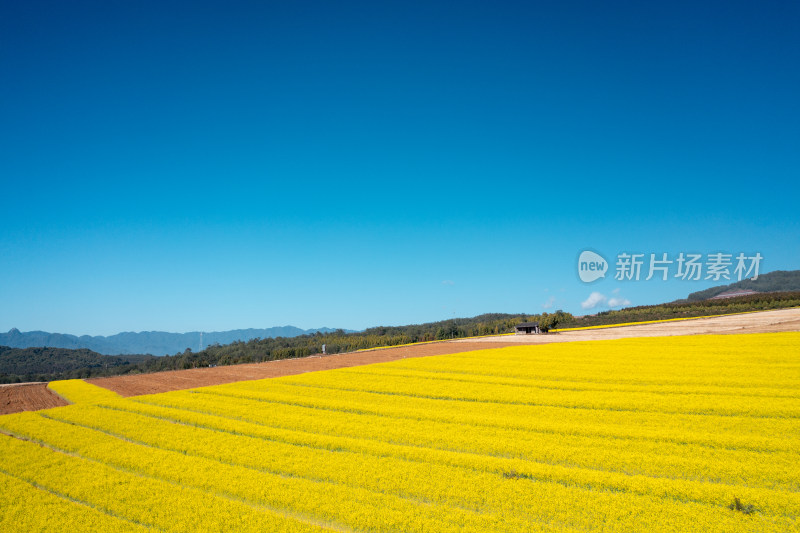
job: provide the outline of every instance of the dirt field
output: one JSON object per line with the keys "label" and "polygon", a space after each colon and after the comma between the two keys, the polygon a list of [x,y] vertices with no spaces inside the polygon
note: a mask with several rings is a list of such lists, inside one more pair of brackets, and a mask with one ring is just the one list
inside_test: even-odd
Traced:
{"label": "dirt field", "polygon": [[67,405],[68,404],[63,398],[56,394],[48,388],[46,383],[24,383],[18,384],[0,385],[0,415],[24,411],[32,411]]}
{"label": "dirt field", "polygon": [[[356,366],[413,357],[421,357],[524,344],[614,339],[632,337],[773,332],[786,331],[800,331],[800,308],[730,316],[593,330],[522,336],[513,335],[459,340],[343,354],[222,367],[183,370],[139,375],[91,379],[87,381],[127,396],[156,393],[240,381],[277,377],[321,370]],[[40,383],[0,386],[0,414],[66,405],[65,401]]]}

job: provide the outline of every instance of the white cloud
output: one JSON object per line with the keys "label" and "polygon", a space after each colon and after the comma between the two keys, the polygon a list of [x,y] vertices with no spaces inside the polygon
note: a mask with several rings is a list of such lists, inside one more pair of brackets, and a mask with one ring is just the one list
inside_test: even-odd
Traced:
{"label": "white cloud", "polygon": [[450,280],[443,280],[442,283],[442,285],[451,285],[451,286],[455,284],[454,281]]}
{"label": "white cloud", "polygon": [[[603,294],[599,292],[592,292],[588,298],[581,303],[581,307],[586,310],[593,309],[597,307],[603,307],[614,308],[627,306],[631,305],[631,301],[624,297],[616,296],[608,298]],[[619,290],[616,289],[611,293],[618,294]]]}
{"label": "white cloud", "polygon": [[612,294],[618,294],[620,292],[620,288],[618,287],[612,290]]}
{"label": "white cloud", "polygon": [[621,307],[631,305],[631,301],[625,298],[610,298],[607,303],[609,307],[613,308],[616,307]]}
{"label": "white cloud", "polygon": [[602,293],[596,292],[592,292],[588,298],[584,301],[581,304],[582,309],[587,310],[592,309],[599,306],[603,306],[607,303],[607,298]]}
{"label": "white cloud", "polygon": [[549,309],[553,308],[556,298],[552,295],[546,302],[542,304],[542,308],[545,309]]}

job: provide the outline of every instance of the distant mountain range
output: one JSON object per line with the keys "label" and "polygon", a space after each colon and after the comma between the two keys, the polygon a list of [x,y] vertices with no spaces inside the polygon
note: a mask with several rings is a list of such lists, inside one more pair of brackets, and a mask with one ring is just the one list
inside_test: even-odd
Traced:
{"label": "distant mountain range", "polygon": [[697,301],[709,299],[727,292],[739,290],[744,291],[748,290],[758,292],[769,292],[800,291],[800,270],[795,270],[791,271],[775,271],[760,275],[756,280],[748,279],[726,285],[719,286],[696,292],[688,295],[687,301]]}
{"label": "distant mountain range", "polygon": [[137,332],[125,332],[109,336],[79,336],[39,331],[21,332],[15,328],[6,333],[0,333],[0,345],[14,348],[47,347],[77,349],[88,349],[104,355],[124,355],[137,354],[170,355],[184,352],[187,348],[197,351],[210,345],[217,344],[224,345],[239,341],[246,341],[257,338],[294,337],[306,334],[323,333],[337,331],[330,328],[309,329],[305,330],[292,326],[283,326],[263,329],[244,329],[219,332],[202,332],[174,333],[155,331]]}

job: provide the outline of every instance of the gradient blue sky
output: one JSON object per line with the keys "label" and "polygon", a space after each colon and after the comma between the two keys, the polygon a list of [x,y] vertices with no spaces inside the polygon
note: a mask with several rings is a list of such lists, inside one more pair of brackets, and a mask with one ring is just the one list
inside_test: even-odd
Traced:
{"label": "gradient blue sky", "polygon": [[639,305],[671,300],[716,284],[709,281],[615,281],[612,275],[587,286],[577,278],[578,253],[590,247],[613,261],[618,251],[762,253],[761,272],[800,268],[800,32],[800,5],[796,2],[108,2],[44,2],[28,0],[0,5],[0,186],[0,327],[94,335],[143,330],[206,331],[291,324],[306,328],[325,326],[357,329],[380,324],[405,324],[492,312],[540,312],[548,305],[583,315],[581,304],[594,291]]}

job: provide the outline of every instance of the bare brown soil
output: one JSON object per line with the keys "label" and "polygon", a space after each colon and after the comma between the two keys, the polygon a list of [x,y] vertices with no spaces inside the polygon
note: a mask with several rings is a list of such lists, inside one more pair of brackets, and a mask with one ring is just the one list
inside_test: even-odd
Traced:
{"label": "bare brown soil", "polygon": [[32,411],[68,405],[68,402],[48,388],[46,383],[24,383],[16,384],[0,385],[0,415],[14,413],[24,411]]}
{"label": "bare brown soil", "polygon": [[[221,367],[194,369],[128,376],[88,379],[89,382],[116,392],[126,397],[242,381],[293,375],[322,370],[350,367],[414,357],[422,357],[517,345],[659,336],[710,334],[725,334],[800,331],[800,309],[781,310],[701,319],[540,335],[512,335],[458,340],[332,355]],[[49,408],[68,404],[62,398],[54,393],[43,383],[0,386],[0,414]]]}
{"label": "bare brown soil", "polygon": [[474,343],[439,342],[323,356],[315,356],[258,363],[209,368],[203,368],[124,376],[87,379],[91,383],[106,388],[126,397],[242,381],[278,377],[316,371],[364,365],[368,364],[392,361],[405,358],[430,356],[515,345],[516,343],[498,343],[490,345]]}

